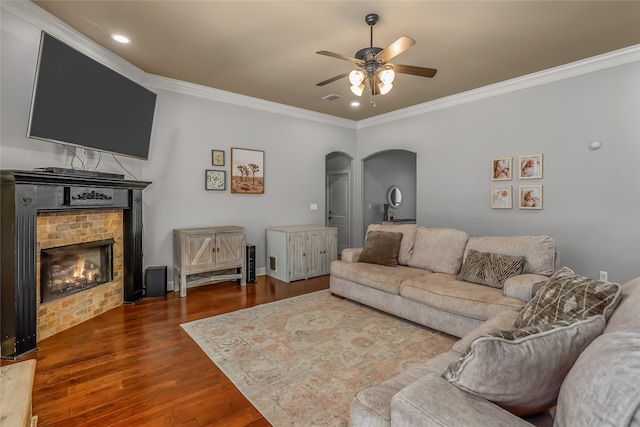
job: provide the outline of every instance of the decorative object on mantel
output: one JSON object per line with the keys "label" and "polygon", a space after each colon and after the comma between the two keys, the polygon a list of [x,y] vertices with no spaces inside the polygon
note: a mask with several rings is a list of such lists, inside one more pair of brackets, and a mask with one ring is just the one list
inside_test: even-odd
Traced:
{"label": "decorative object on mantel", "polygon": [[206,170],[205,189],[208,190],[226,190],[226,172],[218,170]]}
{"label": "decorative object on mantel", "polygon": [[492,180],[512,180],[512,157],[505,157],[503,158],[496,158],[492,159]]}
{"label": "decorative object on mantel", "polygon": [[491,207],[494,209],[512,209],[512,186],[495,186],[491,188],[492,198],[492,203]]}
{"label": "decorative object on mantel", "polygon": [[225,154],[224,150],[212,150],[212,166],[224,166],[225,164]]}
{"label": "decorative object on mantel", "polygon": [[333,297],[328,290],[321,291],[187,323],[180,325],[269,422],[275,426],[347,426],[350,406],[356,392],[399,374],[449,349],[456,339],[446,334],[399,319],[350,301]]}
{"label": "decorative object on mantel", "polygon": [[533,155],[527,155],[519,157],[519,179],[537,179],[542,178],[543,174],[543,154],[535,154]]}
{"label": "decorative object on mantel", "polygon": [[542,209],[542,185],[532,185],[528,186],[519,186],[519,203],[520,209]]}
{"label": "decorative object on mantel", "polygon": [[242,194],[264,194],[264,151],[238,148],[231,148],[231,193]]}

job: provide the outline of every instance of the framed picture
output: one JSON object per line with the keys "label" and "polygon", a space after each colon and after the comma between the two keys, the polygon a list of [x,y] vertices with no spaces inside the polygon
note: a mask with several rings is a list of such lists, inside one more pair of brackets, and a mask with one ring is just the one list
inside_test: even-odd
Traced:
{"label": "framed picture", "polygon": [[519,156],[519,179],[537,179],[542,178],[543,170],[543,154],[535,154],[533,155]]}
{"label": "framed picture", "polygon": [[242,194],[264,194],[264,151],[238,148],[231,148],[231,193]]}
{"label": "framed picture", "polygon": [[215,166],[224,166],[225,164],[225,152],[222,150],[212,150],[212,165]]}
{"label": "framed picture", "polygon": [[492,159],[492,180],[512,180],[512,157],[506,157],[504,158],[496,158]]}
{"label": "framed picture", "polygon": [[528,186],[519,186],[519,205],[520,209],[542,209],[542,185],[532,185]]}
{"label": "framed picture", "polygon": [[205,190],[226,190],[226,172],[218,170],[205,170]]}
{"label": "framed picture", "polygon": [[492,202],[491,207],[494,209],[512,209],[512,186],[495,186],[491,188],[492,198]]}

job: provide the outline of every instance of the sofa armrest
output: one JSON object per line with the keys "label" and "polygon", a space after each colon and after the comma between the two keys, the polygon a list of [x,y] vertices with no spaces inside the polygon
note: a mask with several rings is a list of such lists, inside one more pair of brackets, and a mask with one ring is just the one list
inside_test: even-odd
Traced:
{"label": "sofa armrest", "polygon": [[342,251],[341,258],[341,260],[354,263],[358,262],[358,260],[363,248],[347,248]]}
{"label": "sofa armrest", "polygon": [[536,292],[548,281],[549,277],[543,275],[533,274],[523,274],[507,278],[504,284],[504,296],[515,298],[527,302],[532,299]]}
{"label": "sofa armrest", "polygon": [[506,427],[531,426],[533,425],[494,404],[482,398],[459,389],[437,374],[429,374],[413,383],[395,395],[392,400],[391,426],[406,426],[413,425],[446,427],[450,426],[465,427],[465,426],[474,427],[481,425],[495,427],[502,426]]}

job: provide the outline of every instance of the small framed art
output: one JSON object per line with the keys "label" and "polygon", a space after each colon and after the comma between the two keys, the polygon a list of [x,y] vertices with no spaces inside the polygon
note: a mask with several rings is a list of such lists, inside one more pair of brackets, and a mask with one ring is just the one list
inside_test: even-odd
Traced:
{"label": "small framed art", "polygon": [[512,157],[506,157],[504,158],[496,158],[492,159],[492,180],[512,180]]}
{"label": "small framed art", "polygon": [[205,181],[205,190],[225,190],[226,186],[226,172],[218,170],[206,170]]}
{"label": "small framed art", "polygon": [[519,205],[520,209],[542,209],[542,202],[543,198],[542,191],[542,185],[532,185],[528,186],[519,186]]}
{"label": "small framed art", "polygon": [[265,183],[264,160],[264,151],[238,148],[231,148],[231,193],[242,194],[264,194]]}
{"label": "small framed art", "polygon": [[224,166],[225,164],[225,152],[222,150],[212,150],[212,165],[215,166]]}
{"label": "small framed art", "polygon": [[492,205],[491,205],[493,209],[512,209],[512,186],[495,186],[491,188],[492,196]]}
{"label": "small framed art", "polygon": [[519,156],[519,179],[537,179],[542,178],[543,164],[543,154],[535,154],[533,155]]}

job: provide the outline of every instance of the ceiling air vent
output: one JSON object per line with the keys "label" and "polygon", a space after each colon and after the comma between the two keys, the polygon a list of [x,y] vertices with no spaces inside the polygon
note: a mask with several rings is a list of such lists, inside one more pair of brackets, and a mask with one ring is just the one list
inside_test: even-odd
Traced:
{"label": "ceiling air vent", "polygon": [[334,94],[330,94],[328,95],[323,97],[322,99],[330,101],[334,101],[342,98],[342,96],[340,95]]}

